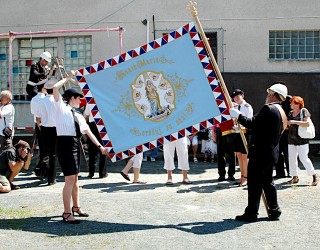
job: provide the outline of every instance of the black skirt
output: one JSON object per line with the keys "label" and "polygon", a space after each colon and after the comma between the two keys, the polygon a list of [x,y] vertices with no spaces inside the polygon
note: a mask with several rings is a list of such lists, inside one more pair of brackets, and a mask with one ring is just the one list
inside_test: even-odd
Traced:
{"label": "black skirt", "polygon": [[80,145],[79,140],[77,137],[71,136],[57,136],[57,147],[56,145],[57,151],[57,155],[59,163],[63,172],[64,176],[68,176],[78,174],[80,171]]}
{"label": "black skirt", "polygon": [[[236,133],[235,135],[234,150],[235,152],[239,152],[243,154],[247,154],[245,147],[243,143],[242,138],[240,134],[241,133]],[[251,136],[246,133],[245,132],[245,137],[247,141],[248,146],[250,143]]]}

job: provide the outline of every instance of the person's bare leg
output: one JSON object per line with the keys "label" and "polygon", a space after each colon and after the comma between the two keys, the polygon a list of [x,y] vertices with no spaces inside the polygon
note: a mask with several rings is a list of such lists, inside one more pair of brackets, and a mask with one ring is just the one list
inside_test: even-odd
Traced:
{"label": "person's bare leg", "polygon": [[[65,183],[62,194],[63,194],[64,213],[72,213],[71,210],[71,197],[73,196],[73,192],[74,184],[76,177],[76,175],[73,175],[69,176],[65,176]],[[73,221],[74,219],[73,215],[71,214],[68,219],[69,221]]]}
{"label": "person's bare leg", "polygon": [[198,144],[194,145],[193,146],[193,158],[197,158],[197,154]]}
{"label": "person's bare leg", "polygon": [[182,170],[183,180],[183,181],[188,178],[188,171],[186,170]]}
{"label": "person's bare leg", "polygon": [[129,160],[126,165],[123,169],[122,172],[127,175],[128,175],[129,170],[133,167],[133,161]]}

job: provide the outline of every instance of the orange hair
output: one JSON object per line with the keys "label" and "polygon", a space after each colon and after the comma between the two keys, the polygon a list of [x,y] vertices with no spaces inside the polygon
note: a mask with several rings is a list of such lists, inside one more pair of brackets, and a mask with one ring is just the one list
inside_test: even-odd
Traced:
{"label": "orange hair", "polygon": [[298,96],[294,96],[290,99],[290,103],[298,104],[300,109],[304,108],[304,101],[302,97]]}

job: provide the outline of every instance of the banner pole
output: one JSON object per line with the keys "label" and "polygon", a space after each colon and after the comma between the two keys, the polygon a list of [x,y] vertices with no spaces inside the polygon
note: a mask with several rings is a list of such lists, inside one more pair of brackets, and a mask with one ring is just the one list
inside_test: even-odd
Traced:
{"label": "banner pole", "polygon": [[[197,7],[197,3],[192,1],[189,1],[187,8],[191,13],[197,25],[198,29],[206,50],[209,55],[209,58],[212,64],[214,70],[218,79],[223,93],[226,99],[227,103],[229,107],[233,107],[233,104],[225,83],[222,76],[214,56],[210,45],[198,17]],[[237,124],[240,129],[240,134],[245,148],[248,155],[248,146],[247,141],[244,134],[238,121],[236,121]],[[269,217],[269,215],[268,206],[264,192],[262,190],[262,199],[266,210]]]}

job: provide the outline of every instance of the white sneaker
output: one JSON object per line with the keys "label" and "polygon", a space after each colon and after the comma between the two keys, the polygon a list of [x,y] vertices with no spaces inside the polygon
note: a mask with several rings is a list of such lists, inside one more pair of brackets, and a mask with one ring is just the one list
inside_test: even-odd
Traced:
{"label": "white sneaker", "polygon": [[147,161],[147,157],[144,157],[142,161],[145,162]]}
{"label": "white sneaker", "polygon": [[151,162],[155,162],[157,160],[155,158],[151,157]]}

